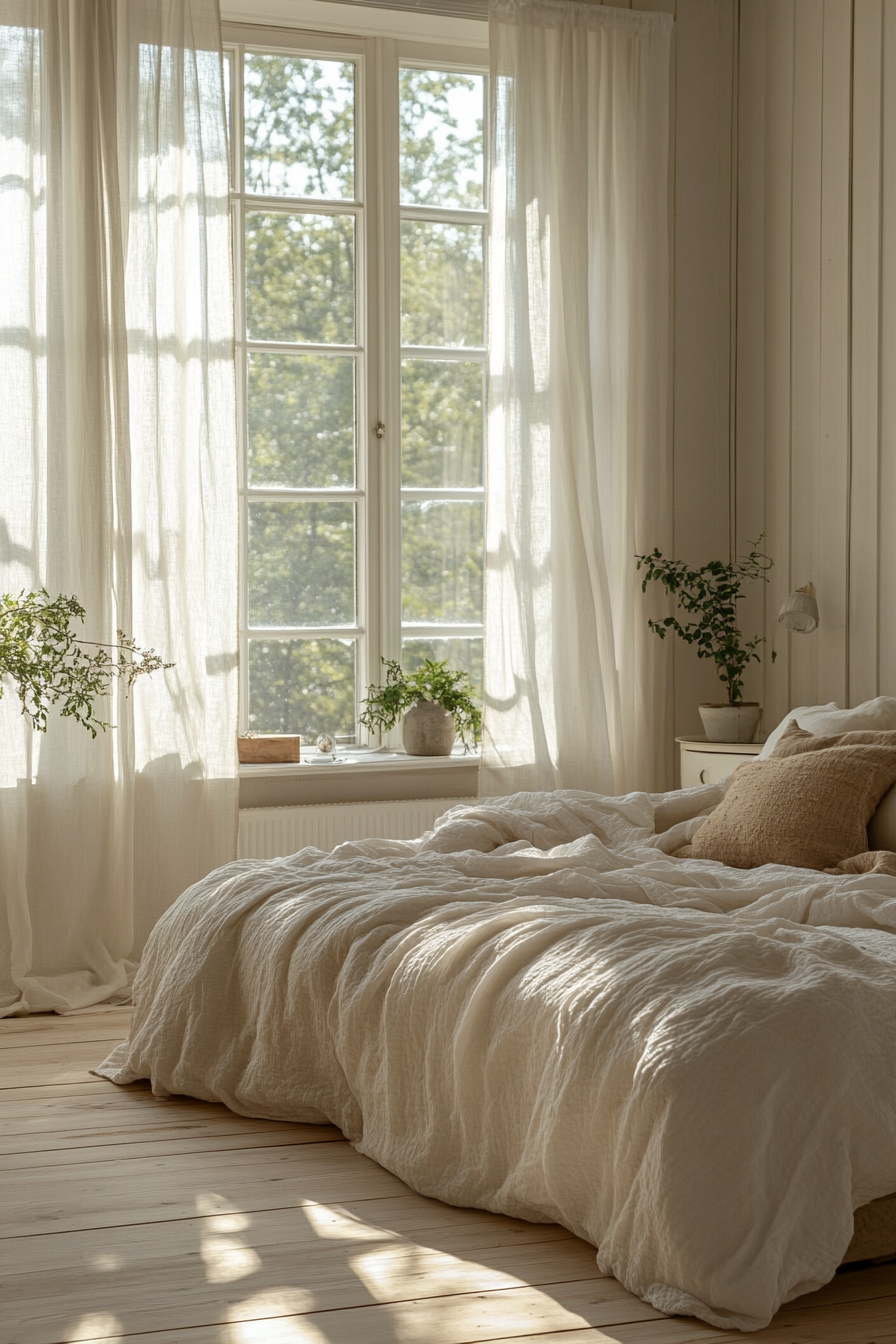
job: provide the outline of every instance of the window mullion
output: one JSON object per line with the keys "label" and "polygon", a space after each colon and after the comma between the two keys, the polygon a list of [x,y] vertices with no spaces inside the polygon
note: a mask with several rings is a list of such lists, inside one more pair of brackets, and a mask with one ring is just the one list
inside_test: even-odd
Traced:
{"label": "window mullion", "polygon": [[353,215],[357,213],[359,200],[336,200],[314,197],[291,197],[283,195],[268,195],[245,193],[246,208],[269,213],[343,215]]}
{"label": "window mullion", "polygon": [[401,659],[401,631],[400,472],[401,452],[400,389],[401,367],[400,334],[400,262],[398,57],[394,39],[377,39],[377,118],[376,122],[380,292],[377,313],[379,368],[379,411],[375,421],[384,427],[376,443],[380,497],[379,597],[380,601],[379,646],[369,665],[370,681],[379,683],[383,679],[380,658]]}
{"label": "window mullion", "polygon": [[251,638],[258,640],[292,638],[319,639],[323,638],[344,639],[363,636],[363,626],[357,624],[350,626],[257,626],[250,627]]}
{"label": "window mullion", "polygon": [[268,502],[299,502],[340,503],[363,502],[365,493],[358,489],[342,488],[320,489],[297,487],[248,486],[246,492],[251,501]]}
{"label": "window mullion", "polygon": [[488,211],[478,210],[444,207],[401,205],[401,219],[418,220],[422,222],[471,224],[486,225],[488,221]]}
{"label": "window mullion", "polygon": [[239,732],[245,732],[249,724],[249,690],[247,674],[249,650],[248,627],[248,542],[247,451],[245,265],[244,229],[245,225],[244,193],[243,118],[243,47],[234,46],[231,57],[231,160],[232,182],[231,214],[234,276],[235,364],[235,402],[238,446],[239,522],[239,572],[238,621],[240,665],[242,670],[240,678],[238,716]]}
{"label": "window mullion", "polygon": [[410,345],[401,347],[401,358],[412,358],[446,361],[468,362],[474,360],[484,364],[487,353],[486,346],[419,346]]}
{"label": "window mullion", "polygon": [[331,344],[325,345],[309,343],[266,341],[249,338],[245,343],[249,352],[321,355],[325,357],[335,357],[347,355],[360,355],[365,352],[360,344],[348,345]]}

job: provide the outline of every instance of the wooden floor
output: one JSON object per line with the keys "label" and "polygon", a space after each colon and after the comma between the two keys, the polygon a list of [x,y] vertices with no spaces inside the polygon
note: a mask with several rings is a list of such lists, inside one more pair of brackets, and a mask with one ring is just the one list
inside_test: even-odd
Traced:
{"label": "wooden floor", "polygon": [[354,1151],[333,1128],[282,1124],[238,1118],[222,1106],[182,1099],[156,1100],[144,1085],[120,1089],[88,1073],[127,1032],[128,1009],[63,1018],[47,1015],[0,1020],[0,1339],[3,1344],[55,1344],[93,1340],[164,1344],[468,1344],[492,1340],[554,1344],[682,1344],[753,1340],[792,1344],[896,1344],[896,1266],[886,1265],[838,1275],[828,1287],[783,1309],[769,1328],[749,1336],[715,1330],[689,1318],[665,1318],[596,1270],[594,1250],[558,1227],[529,1224],[474,1210],[450,1208],[412,1193],[403,1183]]}

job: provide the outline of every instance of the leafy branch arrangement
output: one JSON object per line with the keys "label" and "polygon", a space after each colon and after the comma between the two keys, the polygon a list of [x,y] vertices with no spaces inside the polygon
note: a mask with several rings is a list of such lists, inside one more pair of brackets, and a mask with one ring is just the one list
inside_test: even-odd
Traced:
{"label": "leafy branch arrangement", "polygon": [[456,729],[467,751],[479,743],[481,736],[481,711],[472,700],[472,686],[468,672],[449,670],[447,661],[424,660],[422,667],[412,674],[405,674],[397,661],[382,659],[387,671],[386,684],[382,686],[370,685],[359,722],[371,731],[389,731],[396,725],[405,710],[421,700],[435,701],[453,715]]}
{"label": "leafy branch arrangement", "polygon": [[678,607],[698,619],[683,623],[674,616],[648,621],[649,628],[663,639],[671,627],[685,642],[697,645],[697,657],[714,659],[719,679],[727,689],[729,704],[742,702],[744,672],[750,661],[761,661],[756,648],[765,641],[761,635],[747,641],[737,624],[737,604],[745,595],[742,590],[744,583],[758,579],[766,582],[774,562],[758,548],[765,537],[764,532],[751,545],[752,549],[747,556],[729,563],[712,561],[698,569],[690,569],[685,562],[666,559],[657,548],[651,554],[636,556],[638,570],[646,568],[642,591],[653,581],[659,582],[676,600]]}
{"label": "leafy branch arrangement", "polygon": [[[75,596],[51,598],[47,590],[0,595],[0,674],[11,676],[22,705],[22,712],[37,731],[46,732],[48,707],[59,703],[61,715],[74,718],[96,737],[98,730],[110,727],[94,714],[94,700],[108,693],[114,680],[124,678],[128,691],[139,676],[172,666],[152,649],[142,649],[122,631],[118,630],[118,643],[108,645],[80,639],[71,627],[74,620],[84,621],[85,610]],[[0,680],[0,698],[4,688]]]}

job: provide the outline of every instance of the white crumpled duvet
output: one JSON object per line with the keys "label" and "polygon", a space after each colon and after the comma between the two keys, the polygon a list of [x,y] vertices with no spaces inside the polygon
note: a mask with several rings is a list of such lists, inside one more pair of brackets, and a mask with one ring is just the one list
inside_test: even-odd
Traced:
{"label": "white crumpled duvet", "polygon": [[132,1034],[97,1071],[119,1084],[149,1077],[155,1090],[221,1101],[241,1114],[337,1125],[358,1149],[428,1196],[537,1221],[556,1221],[596,1245],[599,1266],[663,1312],[693,1314],[720,1327],[760,1328],[782,1303],[830,1280],[851,1238],[853,1209],[896,1188],[896,878],[872,874],[842,877],[774,866],[748,871],[669,857],[722,795],[718,786],[665,795],[523,794],[456,808],[419,842],[369,841],[269,862],[234,862],[190,888],[157,924],[137,977]]}

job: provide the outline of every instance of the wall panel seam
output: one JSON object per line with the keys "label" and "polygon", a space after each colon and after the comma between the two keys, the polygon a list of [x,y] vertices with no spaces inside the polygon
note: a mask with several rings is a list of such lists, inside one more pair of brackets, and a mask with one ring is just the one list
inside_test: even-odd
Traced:
{"label": "wall panel seam", "polygon": [[853,450],[853,257],[853,234],[854,212],[853,178],[855,118],[855,0],[851,0],[850,7],[849,108],[849,147],[847,217],[847,334],[846,425],[847,438],[846,451],[846,513],[844,647],[845,668],[844,673],[846,704],[851,702],[851,624],[850,620],[851,596]]}
{"label": "wall panel seam", "polygon": [[[736,561],[738,543],[737,516],[737,350],[738,328],[739,196],[739,76],[741,15],[741,0],[735,0],[732,38],[731,113],[730,218],[729,376],[729,441],[728,445],[729,467],[729,561]],[[763,593],[763,617],[765,617],[765,597]]]}

